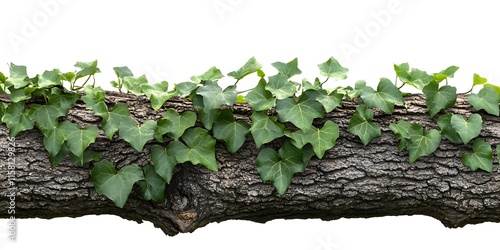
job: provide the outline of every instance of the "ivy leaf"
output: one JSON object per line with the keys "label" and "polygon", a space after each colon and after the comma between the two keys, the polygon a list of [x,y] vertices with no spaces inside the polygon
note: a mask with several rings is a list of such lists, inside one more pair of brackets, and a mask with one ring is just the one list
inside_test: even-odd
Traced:
{"label": "ivy leaf", "polygon": [[276,68],[279,72],[279,73],[288,78],[290,78],[294,76],[294,75],[298,75],[302,73],[302,72],[298,67],[298,59],[296,58],[291,61],[287,63],[279,62],[272,63],[271,65]]}
{"label": "ivy leaf", "polygon": [[278,123],[273,119],[267,115],[265,111],[261,111],[259,112],[253,112],[251,117],[252,121],[252,125],[250,129],[253,138],[256,144],[257,148],[261,148],[261,145],[272,141],[277,138],[284,136],[285,126],[282,124]]}
{"label": "ivy leaf", "polygon": [[267,85],[266,84],[265,89],[272,93],[277,99],[284,99],[290,97],[294,95],[296,91],[296,84],[290,81],[289,81],[287,77],[280,74],[277,75],[269,77],[269,81]]}
{"label": "ivy leaf", "polygon": [[487,83],[487,79],[482,77],[478,74],[475,73],[473,76],[473,86],[485,84]]}
{"label": "ivy leaf", "polygon": [[441,130],[441,133],[450,141],[454,143],[459,144],[463,143],[462,139],[460,136],[453,127],[451,123],[451,117],[454,115],[451,113],[450,113],[439,116],[437,122]]}
{"label": "ivy leaf", "polygon": [[500,96],[500,87],[492,84],[484,84],[485,87],[489,87],[493,88]]}
{"label": "ivy leaf", "polygon": [[132,71],[126,66],[122,66],[124,67],[113,67],[113,69],[115,73],[118,78],[123,78],[129,76],[133,76],[133,75]]}
{"label": "ivy leaf", "polygon": [[[406,148],[409,141],[414,130],[412,128],[412,124],[406,121],[402,120],[398,120],[397,124],[391,123],[389,127],[391,130],[396,136],[400,141],[400,143],[397,149],[399,153],[400,152]],[[423,131],[419,133],[422,135]],[[417,133],[419,132],[417,129]]]}
{"label": "ivy leaf", "polygon": [[257,170],[260,175],[262,180],[266,182],[270,181],[277,190],[280,195],[284,194],[292,180],[294,173],[304,172],[305,166],[303,159],[303,155],[302,151],[294,146],[288,141],[286,141],[277,153],[272,148],[265,148],[260,151],[256,160]]}
{"label": "ivy leaf", "polygon": [[148,83],[147,79],[145,75],[142,75],[138,77],[128,76],[123,77],[123,86],[129,91],[137,95],[143,94],[142,90],[144,86],[148,85]]}
{"label": "ivy leaf", "polygon": [[12,87],[7,90],[10,92],[9,96],[13,103],[15,103],[31,99],[31,94],[38,88],[34,87],[29,87],[17,89],[14,89],[14,87]]}
{"label": "ivy leaf", "polygon": [[481,169],[490,173],[492,172],[493,158],[493,152],[490,144],[487,143],[480,139],[476,139],[472,147],[474,153],[464,154],[462,157],[462,163],[473,171],[476,171],[477,169]]}
{"label": "ivy leaf", "polygon": [[49,132],[47,136],[44,136],[44,138],[43,143],[45,148],[49,153],[50,156],[54,157],[60,152],[63,145],[66,139],[64,132],[59,128],[61,125],[61,123],[58,127],[54,128]]}
{"label": "ivy leaf", "polygon": [[170,108],[164,113],[163,118],[157,121],[157,128],[155,132],[154,137],[157,141],[163,142],[163,135],[166,134],[170,137],[176,140],[181,137],[186,129],[194,126],[196,121],[196,113],[189,111],[183,112],[180,116],[174,109]]}
{"label": "ivy leaf", "polygon": [[40,75],[37,83],[39,87],[40,88],[50,88],[58,85],[62,85],[60,74],[60,71],[56,69],[55,69],[51,71],[44,71],[44,72],[41,76]]}
{"label": "ivy leaf", "polygon": [[[84,91],[85,95],[80,98],[86,103],[85,107],[89,110],[93,110],[95,114],[100,116],[102,117],[107,111],[107,107],[105,103],[105,93],[103,89],[99,87],[95,87],[90,85],[84,87]],[[106,110],[106,112],[98,112],[102,110],[102,111]],[[102,106],[100,107],[97,106]]]}
{"label": "ivy leaf", "polygon": [[192,76],[190,79],[195,83],[200,83],[203,81],[215,81],[220,79],[224,77],[224,76],[221,71],[217,68],[215,67],[213,67],[201,75],[196,76]]}
{"label": "ivy leaf", "polygon": [[412,86],[420,90],[422,90],[434,80],[433,76],[430,75],[425,71],[413,68],[414,69],[409,70],[409,65],[406,63],[399,65],[394,65],[394,68],[399,79],[405,84],[411,85]]}
{"label": "ivy leaf", "polygon": [[147,84],[149,85],[142,85],[142,87],[141,92],[145,94],[148,98],[149,99],[154,110],[157,110],[161,108],[166,101],[177,94],[176,90],[172,91],[168,91],[168,82],[164,81],[161,82],[153,85]]}
{"label": "ivy leaf", "polygon": [[444,70],[443,70],[440,72],[433,75],[434,80],[435,80],[439,83],[445,79],[454,77],[454,74],[458,71],[459,67],[455,66],[451,66]]}
{"label": "ivy leaf", "polygon": [[153,164],[155,170],[157,174],[163,178],[167,183],[170,183],[173,173],[175,167],[177,162],[174,156],[171,151],[168,151],[164,148],[158,145],[154,145],[151,149],[151,160]]}
{"label": "ivy leaf", "polygon": [[53,88],[51,93],[47,96],[48,100],[47,104],[55,107],[60,110],[60,112],[64,114],[65,115],[67,114],[69,109],[73,107],[77,101],[78,100],[80,99],[80,94],[74,93],[63,93],[60,89],[56,88]]}
{"label": "ivy leaf", "polygon": [[246,62],[244,66],[243,66],[239,69],[235,71],[228,73],[228,76],[230,76],[238,80],[239,80],[246,76],[250,74],[258,71],[263,66],[259,63],[258,63],[254,57],[252,57]]}
{"label": "ivy leaf", "polygon": [[209,109],[205,108],[203,97],[199,95],[195,95],[193,98],[192,102],[195,109],[198,115],[199,120],[201,121],[203,125],[206,129],[211,130],[216,116],[219,111],[219,109]]}
{"label": "ivy leaf", "polygon": [[333,122],[329,120],[326,121],[321,129],[316,128],[310,129],[306,132],[299,130],[292,133],[287,131],[286,134],[288,137],[292,139],[292,144],[296,147],[300,149],[309,142],[312,145],[314,152],[319,159],[322,158],[326,150],[333,148],[339,136],[339,130],[338,125]]}
{"label": "ivy leaf", "polygon": [[233,105],[237,97],[236,86],[234,85],[229,86],[223,90],[216,82],[206,81],[204,85],[199,87],[196,93],[204,98],[203,99],[204,108],[209,110],[214,109],[218,109],[222,105]]}
{"label": "ivy leaf", "polygon": [[303,78],[301,87],[302,91],[313,90],[318,90],[316,91],[322,90],[322,86],[320,81],[319,78],[316,77],[314,82],[312,83],[307,80],[308,79],[304,79]]}
{"label": "ivy leaf", "polygon": [[54,168],[69,154],[70,154],[69,150],[66,145],[66,144],[63,143],[58,153],[54,155],[53,155],[49,153],[49,162],[51,163],[51,167]]}
{"label": "ivy leaf", "polygon": [[419,157],[423,156],[427,156],[433,153],[438,148],[441,141],[441,135],[439,131],[435,129],[432,129],[425,133],[423,133],[423,129],[419,129],[422,127],[416,123],[412,125],[414,131],[420,131],[420,133],[412,133],[410,140],[407,147],[409,154],[409,162],[412,163],[416,161]]}
{"label": "ivy leaf", "polygon": [[139,188],[141,193],[145,200],[152,200],[156,202],[163,202],[165,199],[164,195],[166,186],[166,183],[164,179],[156,173],[154,167],[148,164],[143,168],[144,174],[144,180],[141,184]]}
{"label": "ivy leaf", "polygon": [[322,104],[317,101],[312,97],[306,94],[302,94],[299,98],[297,103],[293,98],[289,98],[278,100],[276,105],[276,109],[280,122],[285,122],[289,121],[302,130],[306,131],[311,127],[312,123],[315,118],[321,118],[325,116],[325,111]]}
{"label": "ivy leaf", "polygon": [[370,108],[376,107],[388,114],[392,114],[394,107],[395,103],[404,104],[404,100],[400,91],[389,79],[385,78],[381,78],[377,88],[376,92],[370,87],[366,87],[362,89],[360,93],[364,103]]}
{"label": "ivy leaf", "polygon": [[31,130],[34,126],[34,121],[30,117],[28,111],[24,109],[26,104],[23,102],[19,102],[17,103],[10,103],[7,107],[3,116],[1,119],[2,122],[6,123],[6,125],[9,129],[9,137],[15,137],[18,133],[22,131]]}
{"label": "ivy leaf", "polygon": [[137,125],[134,120],[130,118],[121,121],[119,125],[119,132],[120,138],[128,142],[133,148],[139,152],[142,152],[144,146],[148,141],[153,139],[157,125],[156,126],[156,121],[152,120],[148,120],[144,121],[142,125]]}
{"label": "ivy leaf", "polygon": [[134,183],[140,180],[144,180],[144,174],[140,167],[135,164],[127,165],[125,166],[117,172],[111,162],[104,160],[103,161],[96,163],[91,172],[94,185],[97,193],[101,195],[104,195],[113,201],[118,208],[123,208],[133,187]]}
{"label": "ivy leaf", "polygon": [[11,63],[10,62],[9,66],[10,74],[8,79],[6,79],[5,83],[7,87],[13,86],[16,89],[20,89],[26,87],[29,83],[29,78],[27,74],[26,66],[18,65]]}
{"label": "ivy leaf", "polygon": [[257,86],[248,93],[245,98],[246,100],[252,107],[255,111],[260,111],[267,110],[273,107],[275,107],[274,106],[276,102],[276,98],[274,98],[272,93],[270,91],[266,90],[266,84],[267,84],[264,78],[261,78]]}
{"label": "ivy leaf", "polygon": [[242,146],[246,139],[246,135],[247,135],[250,128],[250,125],[243,121],[235,121],[233,114],[229,109],[223,109],[218,115],[215,121],[213,129],[213,134],[216,139],[222,140],[226,142],[226,146],[229,152],[233,154]]}
{"label": "ivy leaf", "polygon": [[342,103],[343,95],[338,93],[337,90],[330,92],[332,93],[327,93],[327,91],[322,89],[314,90],[310,89],[303,92],[303,95],[307,95],[309,99],[313,99],[321,103],[326,113],[328,113],[332,111],[337,107],[341,107]]}
{"label": "ivy leaf", "polygon": [[500,107],[499,109],[500,96],[495,90],[495,89],[489,86],[484,86],[479,92],[478,94],[473,93],[468,96],[468,102],[473,105],[474,109],[479,110],[483,109],[489,114],[493,115],[500,116]]}
{"label": "ivy leaf", "polygon": [[373,117],[373,110],[367,109],[366,105],[359,105],[349,123],[348,131],[356,135],[360,138],[362,142],[365,146],[373,139],[377,137],[381,136],[381,131],[377,124],[372,122],[371,121]]}
{"label": "ivy leaf", "polygon": [[48,135],[53,128],[57,127],[58,123],[58,118],[67,114],[58,108],[54,105],[48,105],[30,104],[29,114],[30,118],[35,121],[37,127],[44,135]]}
{"label": "ivy leaf", "polygon": [[76,73],[75,76],[75,80],[76,80],[83,77],[96,74],[96,73],[100,73],[100,69],[97,66],[97,60],[89,62],[78,62],[73,66],[80,68],[81,70]]}
{"label": "ivy leaf", "polygon": [[169,143],[167,150],[172,151],[171,154],[175,155],[176,161],[179,163],[190,162],[195,165],[197,164],[201,164],[210,170],[214,171],[218,171],[217,163],[215,157],[215,146],[216,140],[209,134],[207,130],[197,127],[188,129],[181,138],[184,143],[180,141],[173,141]]}
{"label": "ivy leaf", "polygon": [[198,84],[191,82],[181,82],[183,83],[176,84],[174,88],[174,90],[176,90],[179,96],[184,98],[190,96],[191,96],[198,86]]}
{"label": "ivy leaf", "polygon": [[331,57],[325,62],[318,65],[321,74],[330,78],[332,78],[336,80],[342,80],[347,78],[347,75],[348,69],[341,66],[337,60],[335,58]]}
{"label": "ivy leaf", "polygon": [[477,137],[480,133],[482,129],[482,123],[483,125],[482,117],[478,114],[472,114],[469,118],[467,122],[462,115],[453,115],[451,118],[451,125],[459,135],[465,145],[471,140]]}
{"label": "ivy leaf", "polygon": [[65,121],[58,126],[59,131],[60,129],[64,135],[69,151],[80,158],[81,165],[83,165],[83,154],[85,150],[90,144],[94,142],[97,137],[99,130],[97,127],[93,126],[86,127],[81,129],[77,124]]}
{"label": "ivy leaf", "polygon": [[455,104],[457,97],[456,91],[457,91],[455,87],[449,86],[443,86],[439,89],[439,84],[436,82],[432,82],[426,86],[423,90],[426,99],[426,103],[430,116],[432,117],[442,110],[451,107]]}
{"label": "ivy leaf", "polygon": [[104,111],[99,113],[107,112],[102,115],[103,120],[102,123],[102,127],[104,132],[108,138],[109,139],[111,139],[115,133],[115,132],[119,130],[119,127],[120,123],[126,121],[130,119],[130,112],[127,106],[123,103],[118,103],[110,110],[112,111]]}
{"label": "ivy leaf", "polygon": [[96,152],[88,149],[86,150],[85,150],[83,154],[83,158],[79,158],[81,157],[75,155],[67,150],[66,153],[70,155],[70,158],[73,164],[82,166],[92,161],[98,161],[100,158],[101,153],[100,152]]}

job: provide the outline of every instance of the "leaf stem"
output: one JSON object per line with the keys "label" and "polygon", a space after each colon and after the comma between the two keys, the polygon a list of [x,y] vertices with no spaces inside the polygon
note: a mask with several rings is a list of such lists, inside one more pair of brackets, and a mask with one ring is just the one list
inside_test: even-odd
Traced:
{"label": "leaf stem", "polygon": [[319,84],[322,85],[325,83],[329,80],[329,77],[327,77],[326,80]]}

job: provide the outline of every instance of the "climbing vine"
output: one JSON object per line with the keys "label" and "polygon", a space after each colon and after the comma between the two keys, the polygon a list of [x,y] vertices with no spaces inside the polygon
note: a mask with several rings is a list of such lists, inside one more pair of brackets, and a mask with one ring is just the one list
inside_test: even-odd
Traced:
{"label": "climbing vine", "polygon": [[[118,103],[111,108],[105,102],[106,92],[95,84],[95,74],[100,72],[96,61],[75,63],[75,72],[62,72],[58,69],[48,70],[34,77],[29,77],[25,66],[10,64],[9,77],[0,72],[0,93],[9,97],[10,101],[0,103],[1,122],[9,128],[9,136],[14,137],[19,133],[36,128],[43,134],[43,144],[48,153],[52,167],[56,167],[67,156],[77,165],[92,164],[91,175],[97,192],[109,198],[119,207],[123,207],[135,183],[139,182],[139,189],[145,200],[163,202],[166,185],[170,184],[176,165],[187,162],[202,165],[210,170],[218,171],[215,149],[217,141],[223,142],[230,153],[235,154],[251,136],[259,152],[255,164],[263,181],[272,183],[281,196],[285,193],[295,174],[303,171],[312,157],[322,158],[326,151],[334,147],[339,136],[339,126],[330,119],[316,127],[314,121],[342,106],[343,100],[352,100],[358,105],[349,122],[348,131],[357,136],[363,145],[368,145],[373,139],[381,136],[381,128],[373,120],[375,110],[391,115],[396,105],[405,107],[404,93],[400,89],[407,84],[424,93],[429,116],[437,123],[436,129],[425,130],[422,125],[400,120],[388,127],[399,140],[398,152],[407,151],[409,163],[413,163],[422,157],[431,155],[439,146],[443,137],[453,143],[471,145],[471,152],[462,155],[462,163],[473,171],[480,169],[492,173],[494,153],[500,156],[500,144],[494,152],[490,143],[478,138],[483,128],[482,115],[499,116],[500,87],[489,83],[485,78],[475,74],[467,100],[477,112],[467,117],[449,112],[457,101],[457,89],[447,83],[459,68],[454,66],[433,74],[410,67],[408,63],[394,65],[396,80],[381,78],[375,90],[360,80],[353,86],[340,86],[330,89],[324,88],[325,81],[346,79],[348,70],[332,57],[318,66],[322,78],[297,82],[290,78],[302,74],[296,58],[288,63],[278,62],[271,64],[279,73],[267,77],[254,57],[240,68],[227,74],[235,83],[223,88],[217,82],[226,76],[215,66],[200,75],[193,76],[189,81],[170,86],[166,81],[150,85],[144,75],[135,77],[128,67],[113,67],[117,80],[110,83],[119,91],[147,96],[154,110],[158,110],[171,98],[175,96],[192,100],[193,110],[180,113],[168,108],[160,119],[138,122],[132,118],[129,108],[123,103]],[[100,154],[89,149],[101,130],[108,139],[115,137],[125,141],[136,151],[142,152],[147,142],[155,142],[149,151],[149,164],[142,166],[132,164],[117,169],[108,159],[101,159]],[[63,119],[79,100],[101,120],[100,126],[83,127]],[[251,123],[235,118],[231,108],[236,102],[245,102],[252,108]],[[244,95],[236,89],[240,80],[254,73],[260,78],[256,86]],[[276,150],[270,143],[279,139],[281,147]],[[482,88],[474,94],[473,88]]]}

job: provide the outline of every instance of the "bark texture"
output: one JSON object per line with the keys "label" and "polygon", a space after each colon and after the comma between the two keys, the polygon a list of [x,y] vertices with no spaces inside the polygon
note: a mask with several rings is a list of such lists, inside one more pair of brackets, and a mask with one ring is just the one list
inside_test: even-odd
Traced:
{"label": "bark texture", "polygon": [[[208,171],[204,167],[185,164],[177,166],[172,182],[167,186],[165,203],[147,202],[140,197],[137,186],[132,192],[124,208],[119,210],[109,199],[95,192],[90,176],[91,164],[80,167],[75,166],[68,160],[64,160],[56,169],[51,169],[43,144],[42,135],[35,130],[20,133],[15,139],[15,145],[8,145],[8,132],[5,126],[0,126],[1,162],[0,218],[9,218],[9,180],[14,180],[7,173],[8,148],[15,148],[15,156],[16,218],[33,218],[76,217],[92,214],[113,214],[136,222],[149,221],[169,235],[192,231],[209,223],[235,219],[241,219],[262,222],[279,218],[317,218],[332,220],[344,217],[370,217],[419,214],[434,217],[448,227],[460,227],[470,223],[500,222],[500,169],[496,158],[492,175],[483,171],[472,172],[461,164],[460,157],[465,152],[470,152],[470,146],[454,145],[443,139],[438,150],[429,157],[423,157],[413,164],[409,164],[407,152],[397,153],[398,140],[389,129],[389,124],[401,119],[422,124],[426,130],[436,127],[436,122],[429,119],[423,97],[416,95],[405,99],[408,108],[397,107],[392,117],[376,112],[374,120],[383,130],[382,136],[374,140],[365,148],[357,137],[347,132],[348,123],[355,109],[355,103],[344,101],[344,107],[335,110],[317,123],[330,119],[340,125],[340,136],[334,148],[326,152],[324,158],[320,160],[313,158],[304,172],[296,175],[285,195],[279,196],[271,184],[261,182],[254,163],[258,153],[250,136],[236,155],[229,154],[222,143],[216,144],[216,156],[219,167],[219,172]],[[154,143],[147,144],[143,153],[138,153],[125,142],[115,137],[111,142],[101,133],[91,149],[102,153],[101,158],[109,160],[119,167],[134,163],[143,165],[149,162],[149,150]],[[166,108],[174,108],[179,112],[193,109],[189,101],[173,98],[158,112],[152,111],[147,98],[109,92],[106,97],[109,107],[118,102],[125,102],[138,122],[147,119],[159,119]],[[480,137],[493,145],[500,144],[500,118],[481,113],[485,125]],[[100,124],[100,119],[84,108],[82,103],[77,103],[67,118],[83,126]],[[472,111],[462,95],[451,112],[468,116]],[[250,122],[251,109],[244,105],[235,105],[234,111],[238,118]]]}

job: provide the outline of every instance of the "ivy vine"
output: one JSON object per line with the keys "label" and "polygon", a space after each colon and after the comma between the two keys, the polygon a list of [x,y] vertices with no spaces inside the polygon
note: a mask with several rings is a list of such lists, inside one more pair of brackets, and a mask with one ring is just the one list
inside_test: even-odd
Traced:
{"label": "ivy vine", "polygon": [[[400,141],[398,151],[407,151],[409,162],[413,163],[421,157],[430,155],[438,148],[443,137],[453,143],[471,145],[471,152],[462,155],[462,163],[473,171],[480,169],[492,173],[494,152],[490,143],[478,138],[483,128],[482,115],[475,113],[467,117],[447,111],[456,104],[457,89],[447,83],[459,68],[454,65],[438,73],[430,74],[425,71],[409,67],[408,63],[394,65],[396,82],[382,77],[376,89],[366,85],[365,81],[357,81],[354,87],[349,86],[327,89],[323,86],[329,79],[342,80],[347,78],[348,69],[341,66],[333,56],[317,66],[323,79],[294,81],[290,78],[302,73],[298,66],[298,58],[286,63],[278,62],[271,64],[279,72],[267,78],[256,58],[251,58],[240,68],[227,74],[236,81],[223,89],[217,82],[226,76],[215,66],[204,73],[172,87],[165,81],[149,84],[145,75],[135,77],[128,67],[113,67],[117,80],[110,83],[119,91],[148,96],[153,110],[159,110],[170,98],[177,96],[191,100],[195,111],[186,111],[180,114],[173,109],[167,109],[159,120],[145,120],[140,124],[132,118],[128,106],[119,102],[110,109],[105,102],[106,91],[95,85],[95,74],[100,72],[96,61],[76,63],[74,72],[62,72],[57,69],[49,70],[30,78],[25,66],[9,64],[9,77],[0,72],[0,93],[7,95],[11,101],[0,103],[1,122],[9,128],[9,137],[15,137],[18,133],[36,128],[42,133],[44,146],[48,153],[51,165],[55,167],[67,156],[78,166],[92,162],[91,175],[97,192],[109,198],[119,207],[123,207],[135,183],[139,182],[140,192],[146,200],[163,202],[165,189],[170,182],[177,164],[189,162],[217,172],[218,168],[215,153],[216,141],[224,142],[228,151],[234,155],[251,135],[259,152],[256,161],[257,170],[263,181],[272,183],[281,196],[285,193],[295,174],[303,171],[312,157],[322,158],[326,151],[334,147],[339,135],[339,126],[329,119],[320,128],[313,125],[314,121],[342,106],[342,100],[355,100],[358,105],[349,122],[348,131],[358,137],[363,145],[367,145],[382,134],[378,124],[372,121],[375,108],[391,116],[396,105],[406,106],[401,88],[406,85],[412,86],[424,94],[429,115],[436,121],[438,129],[425,130],[421,125],[402,120],[388,126]],[[101,129],[110,141],[116,134],[138,152],[142,152],[147,142],[156,141],[150,150],[150,164],[143,166],[133,164],[117,169],[112,162],[101,158],[100,154],[88,148],[95,141]],[[483,115],[499,116],[500,88],[475,73],[467,100],[476,111],[483,110]],[[100,126],[81,127],[63,119],[78,100],[83,100],[86,108],[102,119]],[[231,108],[236,102],[245,102],[252,108],[251,123],[236,119]],[[253,89],[237,92],[237,84],[249,74],[256,74],[260,79]],[[280,138],[283,142],[277,151],[267,145]],[[500,145],[496,145],[496,156],[500,156]],[[28,105],[26,102],[33,99],[42,100]],[[472,93],[472,88],[481,88],[477,93]],[[203,126],[194,126],[198,120]]]}

